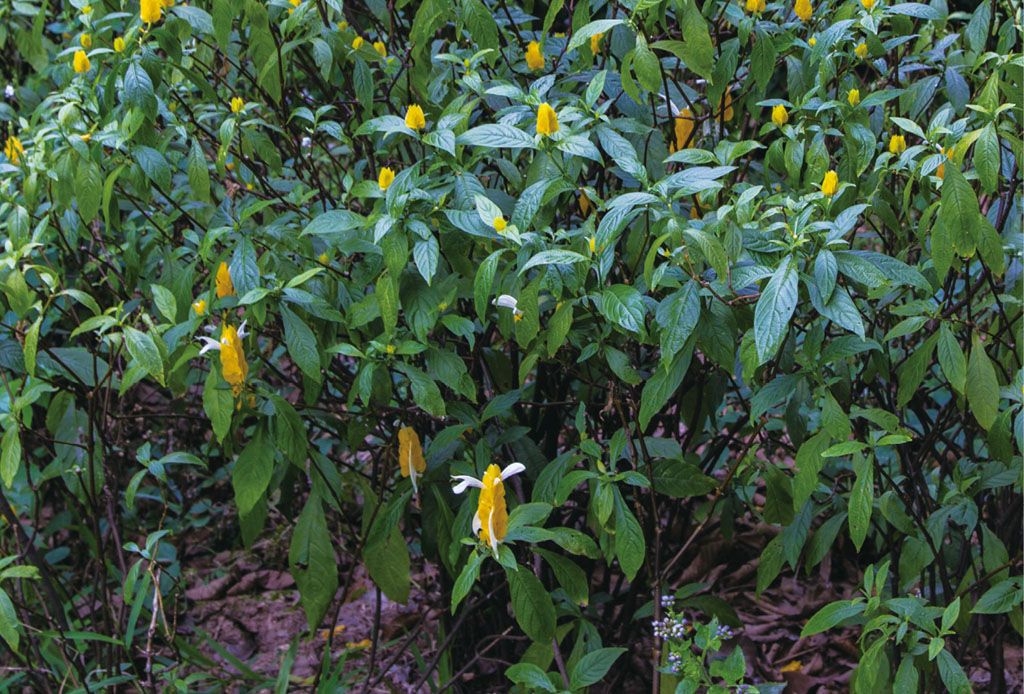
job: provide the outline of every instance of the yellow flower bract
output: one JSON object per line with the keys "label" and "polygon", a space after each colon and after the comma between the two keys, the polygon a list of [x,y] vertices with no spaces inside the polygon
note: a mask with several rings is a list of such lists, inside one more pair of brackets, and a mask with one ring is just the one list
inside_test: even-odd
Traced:
{"label": "yellow flower bract", "polygon": [[83,49],[87,49],[91,48],[93,42],[91,35],[87,33],[83,33],[80,37],[80,43]]}
{"label": "yellow flower bract", "polygon": [[18,165],[20,162],[20,156],[24,151],[23,147],[19,139],[13,136],[9,136],[6,141],[4,151],[6,157],[12,165]]}
{"label": "yellow flower bract", "polygon": [[858,89],[851,89],[848,94],[847,100],[851,106],[856,106],[860,101],[860,95]]}
{"label": "yellow flower bract", "polygon": [[237,113],[241,112],[244,108],[245,102],[241,97],[236,96],[231,99],[230,106],[232,112]]}
{"label": "yellow flower bract", "polygon": [[534,70],[543,69],[545,65],[545,58],[537,41],[530,41],[526,49],[525,58],[526,62],[530,70]]}
{"label": "yellow flower bract", "polygon": [[537,124],[537,130],[538,134],[551,136],[559,131],[559,125],[557,116],[553,108],[546,102],[540,104],[538,109]]}
{"label": "yellow flower bract", "polygon": [[140,0],[140,18],[144,23],[153,24],[159,22],[162,16],[163,6],[161,0]]}
{"label": "yellow flower bract", "polygon": [[500,233],[504,231],[507,227],[507,222],[501,215],[493,220],[493,225],[496,231]]}
{"label": "yellow flower bract", "polygon": [[864,59],[867,57],[868,52],[868,48],[866,43],[862,42],[856,46],[854,50],[855,53],[859,58]]}
{"label": "yellow flower bract", "polygon": [[116,37],[113,43],[113,47],[116,52],[120,53],[124,51],[125,45],[124,39],[121,37]]}
{"label": "yellow flower bract", "polygon": [[796,0],[794,10],[796,14],[801,21],[807,21],[813,16],[813,7],[809,0]]}
{"label": "yellow flower bract", "polygon": [[408,107],[404,121],[406,126],[415,131],[425,128],[426,124],[424,113],[421,107],[417,104],[413,104]]}
{"label": "yellow flower bract", "polygon": [[780,104],[773,107],[771,114],[772,121],[776,126],[781,127],[788,122],[789,118],[787,111],[783,105]]}
{"label": "yellow flower bract", "polygon": [[426,463],[419,438],[415,430],[409,427],[404,427],[398,431],[399,447],[399,460],[402,477],[410,477],[415,491],[417,477],[426,470]]}
{"label": "yellow flower bract", "polygon": [[486,543],[491,545],[492,531],[495,542],[501,542],[506,535],[508,518],[504,487],[501,477],[501,470],[497,464],[491,464],[487,469],[482,481],[483,487],[480,491],[477,516],[480,524],[479,537]]}
{"label": "yellow flower bract", "polygon": [[234,396],[238,397],[241,393],[248,373],[248,368],[241,340],[235,327],[230,325],[223,325],[220,343],[220,357],[224,379],[231,385]]}
{"label": "yellow flower bract", "polygon": [[84,50],[78,50],[74,53],[73,62],[73,67],[75,72],[79,74],[87,72],[91,69],[91,63],[87,55]]}
{"label": "yellow flower bract", "polygon": [[381,169],[378,178],[378,184],[381,191],[386,191],[393,181],[395,177],[395,173],[390,167],[385,167]]}
{"label": "yellow flower bract", "polygon": [[826,196],[830,197],[834,196],[838,189],[838,176],[836,171],[831,170],[826,173],[821,184],[821,192]]}
{"label": "yellow flower bract", "polygon": [[907,147],[905,137],[901,135],[893,135],[890,139],[888,148],[890,153],[897,154],[903,153]]}
{"label": "yellow flower bract", "polygon": [[220,298],[231,295],[237,296],[233,283],[230,271],[226,263],[221,261],[218,269],[215,282],[217,297]]}

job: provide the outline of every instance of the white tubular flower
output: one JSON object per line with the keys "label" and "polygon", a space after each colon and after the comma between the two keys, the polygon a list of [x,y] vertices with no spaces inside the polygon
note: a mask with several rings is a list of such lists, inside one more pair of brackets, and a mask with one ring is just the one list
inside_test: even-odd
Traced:
{"label": "white tubular flower", "polygon": [[522,311],[517,308],[517,299],[511,295],[501,294],[493,302],[496,306],[511,308],[514,314],[522,314]]}
{"label": "white tubular flower", "polygon": [[470,487],[476,487],[481,490],[478,505],[478,509],[473,521],[473,529],[483,541],[489,545],[496,557],[499,545],[507,533],[508,517],[503,481],[525,470],[523,463],[515,462],[501,470],[495,463],[488,467],[482,481],[467,475],[453,475],[452,480],[458,482],[453,488],[453,493],[460,494]]}
{"label": "white tubular flower", "polygon": [[204,342],[204,346],[200,350],[199,355],[202,355],[208,351],[213,350],[220,351],[221,347],[219,340],[199,335],[197,339]]}

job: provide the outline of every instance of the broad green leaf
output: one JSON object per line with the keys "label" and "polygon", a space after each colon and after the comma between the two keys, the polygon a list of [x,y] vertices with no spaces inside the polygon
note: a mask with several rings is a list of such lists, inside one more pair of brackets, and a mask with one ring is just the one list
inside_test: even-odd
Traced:
{"label": "broad green leaf", "polygon": [[282,303],[280,308],[284,330],[285,342],[289,353],[301,370],[310,378],[317,382],[321,381],[321,376],[319,352],[314,334],[302,319]]}
{"label": "broad green leaf", "polygon": [[793,256],[787,255],[773,274],[757,302],[754,317],[754,333],[759,361],[762,363],[772,358],[778,350],[787,331],[789,322],[796,308],[798,301],[798,277]]}
{"label": "broad green leaf", "polygon": [[333,540],[328,530],[323,508],[318,495],[314,493],[309,497],[294,527],[288,555],[290,571],[299,591],[301,603],[311,630],[318,628],[335,596],[338,586],[338,571]]}
{"label": "broad green leaf", "polygon": [[556,617],[555,609],[550,596],[543,584],[526,566],[520,566],[517,571],[505,567],[505,571],[510,587],[512,608],[517,622],[526,634],[536,643],[549,644],[554,637]]}
{"label": "broad green leaf", "polygon": [[975,332],[966,373],[966,394],[971,412],[979,423],[986,431],[991,428],[998,414],[1000,396],[999,385],[994,366],[987,356],[983,345]]}

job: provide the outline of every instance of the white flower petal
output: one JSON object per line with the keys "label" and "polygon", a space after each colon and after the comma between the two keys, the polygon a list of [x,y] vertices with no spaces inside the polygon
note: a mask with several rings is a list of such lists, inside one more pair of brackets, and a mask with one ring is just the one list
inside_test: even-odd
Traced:
{"label": "white flower petal", "polygon": [[495,537],[493,523],[494,511],[493,506],[488,518],[489,543],[496,558],[498,555],[498,541]]}
{"label": "white flower petal", "polygon": [[517,299],[511,295],[503,294],[499,296],[494,300],[494,304],[500,307],[512,308],[514,311],[517,307]]}
{"label": "white flower petal", "polygon": [[453,492],[456,494],[461,494],[470,486],[483,489],[484,484],[479,480],[467,475],[452,475],[451,479],[459,482],[453,488]]}
{"label": "white flower petal", "polygon": [[482,524],[479,517],[479,511],[473,517],[472,525],[472,529],[475,535],[479,535],[480,531],[482,528]]}
{"label": "white flower petal", "polygon": [[659,93],[659,96],[665,100],[670,108],[671,112],[674,117],[678,117],[681,113],[677,106],[667,97],[663,94]]}
{"label": "white flower petal", "polygon": [[502,481],[507,479],[522,472],[527,468],[521,462],[515,462],[505,467],[501,474]]}
{"label": "white flower petal", "polygon": [[211,350],[215,350],[219,351],[221,348],[219,341],[203,336],[198,336],[198,339],[204,342],[204,346],[200,349],[199,356]]}
{"label": "white flower petal", "polygon": [[237,331],[238,338],[244,338],[249,334],[246,330],[246,326],[247,320],[243,320]]}

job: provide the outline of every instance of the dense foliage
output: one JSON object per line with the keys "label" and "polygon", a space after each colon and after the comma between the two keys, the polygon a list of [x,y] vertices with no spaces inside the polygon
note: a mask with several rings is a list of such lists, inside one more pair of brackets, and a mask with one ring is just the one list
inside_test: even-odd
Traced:
{"label": "dense foliage", "polygon": [[[785,574],[801,580],[837,552],[860,566],[849,599],[828,604],[803,625],[804,636],[855,626],[860,662],[849,687],[856,692],[970,692],[970,668],[992,672],[992,692],[1003,692],[1003,646],[1019,641],[1021,622],[1022,271],[1020,6],[1003,1],[784,0],[534,0],[219,0],[21,2],[0,6],[0,48],[4,75],[2,188],[0,462],[0,631],[5,688],[39,691],[216,691],[227,686],[343,691],[379,658],[353,665],[332,638],[314,679],[289,683],[290,650],[277,677],[258,674],[202,633],[179,627],[189,609],[183,538],[206,527],[210,555],[272,537],[298,588],[312,638],[351,596],[364,570],[389,600],[407,602],[414,576],[431,576],[442,606],[432,650],[420,659],[421,683],[470,691],[563,692],[637,683],[660,692],[780,692],[783,684],[756,683],[732,634],[744,625],[712,584],[683,581],[683,571],[712,530],[728,541],[739,522],[764,527],[756,580],[759,595]],[[477,669],[484,656],[512,667]]]}

